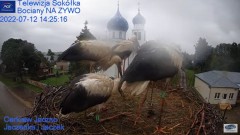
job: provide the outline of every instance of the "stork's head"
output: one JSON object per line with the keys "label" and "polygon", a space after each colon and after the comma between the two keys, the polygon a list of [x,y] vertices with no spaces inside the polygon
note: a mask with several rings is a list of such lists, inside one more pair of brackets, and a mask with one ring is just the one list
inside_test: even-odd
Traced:
{"label": "stork's head", "polygon": [[121,67],[122,63],[122,59],[117,55],[115,55],[111,57],[110,62],[111,63],[117,64],[116,65],[118,69],[118,73],[119,71],[120,76],[122,76],[122,71]]}
{"label": "stork's head", "polygon": [[140,47],[140,45],[136,36],[133,36],[133,37],[129,39],[129,40],[133,42],[134,48],[135,53]]}

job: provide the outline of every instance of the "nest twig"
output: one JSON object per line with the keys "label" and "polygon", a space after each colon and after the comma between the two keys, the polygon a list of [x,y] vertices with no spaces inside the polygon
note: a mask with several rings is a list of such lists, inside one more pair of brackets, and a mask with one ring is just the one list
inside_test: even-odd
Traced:
{"label": "nest twig", "polygon": [[[93,118],[85,118],[84,113],[79,113],[72,117],[58,119],[58,122],[51,123],[41,122],[39,123],[29,122],[22,125],[34,125],[41,127],[44,125],[51,125],[55,126],[60,125],[64,125],[64,130],[42,130],[41,128],[38,130],[26,130],[21,132],[21,134],[28,135],[42,134],[46,135],[53,134],[83,134],[88,135],[125,134],[127,135],[132,134],[152,134],[154,131],[157,124],[158,124],[160,104],[160,97],[158,93],[162,90],[163,86],[161,82],[157,82],[157,87],[154,91],[153,96],[153,102],[150,109],[156,113],[148,119],[147,115],[149,107],[145,102],[141,115],[142,115],[138,123],[134,126],[136,118],[136,111],[141,100],[139,97],[134,97],[125,101],[123,101],[118,93],[114,94],[109,100],[108,103],[112,107],[106,112],[102,113],[101,119],[97,121]],[[166,92],[169,94],[166,100],[165,109],[163,109],[161,125],[166,128],[166,134],[183,134],[194,135],[198,133],[201,134],[217,134],[219,125],[222,121],[221,116],[215,108],[208,104],[203,104],[202,100],[192,91],[188,91],[184,92],[181,90],[175,88]],[[33,109],[26,117],[35,119],[36,117],[47,118],[56,118],[59,111],[59,107],[61,102],[69,91],[68,86],[64,86],[62,87],[50,87],[45,91],[36,97]]]}

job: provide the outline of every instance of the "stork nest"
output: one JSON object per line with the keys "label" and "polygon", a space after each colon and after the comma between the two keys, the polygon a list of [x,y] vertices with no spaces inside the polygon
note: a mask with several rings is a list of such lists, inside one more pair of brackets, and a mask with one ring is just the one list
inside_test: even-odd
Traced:
{"label": "stork nest", "polygon": [[[163,89],[163,82],[157,81],[154,87],[152,97],[152,106],[150,105],[151,91],[153,86],[149,87],[147,99],[141,111],[141,116],[135,124],[137,116],[136,114],[139,104],[143,99],[145,92],[138,96],[130,96],[130,92],[125,92],[125,95],[129,95],[124,101],[119,93],[114,93],[107,102],[108,109],[99,114],[99,120],[94,117],[85,117],[84,112],[71,114],[68,118],[58,118],[58,121],[53,123],[36,123],[32,122],[24,123],[24,125],[36,125],[40,127],[44,125],[63,125],[65,130],[34,130],[22,131],[21,134],[30,134],[28,135],[37,134],[72,134],[95,135],[115,134],[128,135],[158,134],[153,132],[155,131],[159,121],[159,117],[161,117],[161,126],[164,130],[163,134],[205,134],[217,134],[219,124],[222,124],[221,114],[209,104],[204,104],[198,96],[191,90],[184,92],[181,89],[171,88],[163,92],[167,93],[166,97],[163,99],[160,94]],[[36,98],[32,112],[26,117],[33,118],[37,117],[48,118],[56,118],[59,111],[59,105],[68,92],[68,86],[64,86],[56,88],[52,87],[49,88],[38,96]],[[159,112],[162,107],[160,103],[165,99],[165,104],[163,107],[163,112]],[[94,110],[94,107],[87,110],[88,113]]]}

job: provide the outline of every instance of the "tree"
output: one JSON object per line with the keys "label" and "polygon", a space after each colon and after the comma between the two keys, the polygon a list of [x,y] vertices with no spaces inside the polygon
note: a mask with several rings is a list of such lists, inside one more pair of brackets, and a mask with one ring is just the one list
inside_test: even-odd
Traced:
{"label": "tree", "polygon": [[239,72],[240,70],[240,45],[236,45],[238,44],[234,42],[235,43],[230,44],[224,43],[220,43],[222,44],[217,45],[213,52],[213,55],[211,63],[211,69],[223,70]]}
{"label": "tree", "polygon": [[78,37],[77,35],[77,38],[79,41],[84,40],[95,40],[96,39],[94,35],[93,36],[87,27],[88,22],[86,20],[85,23],[84,22],[85,25],[83,30],[82,28],[82,31]]}
{"label": "tree", "polygon": [[43,55],[40,52],[35,49],[34,44],[30,43],[25,40],[19,39],[15,39],[11,38],[4,42],[2,46],[2,51],[1,55],[2,59],[4,65],[6,65],[6,71],[9,72],[15,72],[17,76],[21,78],[24,69],[28,69],[28,72],[32,75],[36,75],[39,68],[40,64],[44,58],[43,59]]}
{"label": "tree", "polygon": [[200,72],[208,70],[209,65],[210,61],[213,48],[210,45],[209,47],[207,40],[203,38],[199,38],[199,39],[196,45],[195,46],[195,56],[194,61],[195,65],[199,70],[200,68]]}
{"label": "tree", "polygon": [[51,49],[48,49],[48,51],[47,55],[50,56],[50,61],[53,62],[54,61],[54,57],[55,53],[52,52]]}
{"label": "tree", "polygon": [[[90,66],[91,65],[83,63],[75,62],[70,62],[70,68],[69,68],[71,73],[72,73],[73,76],[76,76],[84,74],[89,72]],[[88,22],[86,20],[84,24],[85,24],[84,29],[82,29],[82,31],[79,36],[75,37],[78,38],[76,39],[80,41],[85,40],[94,40],[96,39],[94,35],[93,36],[87,27]]]}
{"label": "tree", "polygon": [[193,58],[194,56],[189,54],[185,52],[183,54],[183,67],[187,69],[192,69],[193,67]]}

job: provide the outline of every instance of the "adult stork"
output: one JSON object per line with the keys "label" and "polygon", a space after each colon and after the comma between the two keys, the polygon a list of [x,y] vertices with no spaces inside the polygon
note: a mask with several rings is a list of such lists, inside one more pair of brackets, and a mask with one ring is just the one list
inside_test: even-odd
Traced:
{"label": "adult stork", "polygon": [[65,98],[63,100],[60,105],[60,114],[64,114],[64,115],[68,114],[72,112],[80,112],[85,110],[93,106],[98,105],[99,105],[98,110],[99,112],[102,103],[106,102],[114,91],[117,91],[118,86],[120,79],[118,78],[113,80],[112,78],[107,76],[103,74],[93,73],[88,73],[90,74],[85,74],[74,79],[70,84],[69,88],[69,92]]}
{"label": "adult stork", "polygon": [[[147,87],[150,81],[155,81],[165,79],[173,76],[178,73],[178,72],[181,68],[182,64],[182,54],[177,48],[169,46],[165,46],[155,41],[148,41],[140,47],[135,57],[124,73],[120,81],[120,83],[118,89],[122,96],[124,97],[124,94],[122,90],[131,91],[132,93],[137,95],[143,92]],[[139,114],[140,114],[141,107],[145,100],[146,100],[147,92],[146,92],[145,96],[143,99],[142,103],[139,107],[138,115]]]}
{"label": "adult stork", "polygon": [[122,41],[112,48],[111,46],[113,46],[108,42],[107,42],[96,40],[81,41],[77,42],[70,47],[59,56],[59,60],[74,61],[86,61],[90,63],[90,71],[92,71],[92,66],[96,67],[101,70],[105,71],[106,70],[114,64],[116,64],[118,69],[119,74],[122,76],[121,63],[122,65],[122,59],[125,58],[128,53],[133,51],[134,46],[138,45],[133,39],[126,41]]}
{"label": "adult stork", "polygon": [[135,36],[133,37],[132,38],[128,40],[124,40],[118,43],[114,46],[112,48],[113,53],[119,56],[123,61],[123,72],[125,69],[125,62],[128,57],[129,59],[129,57],[132,53],[136,53],[137,51],[140,47],[139,43],[136,37]]}

